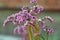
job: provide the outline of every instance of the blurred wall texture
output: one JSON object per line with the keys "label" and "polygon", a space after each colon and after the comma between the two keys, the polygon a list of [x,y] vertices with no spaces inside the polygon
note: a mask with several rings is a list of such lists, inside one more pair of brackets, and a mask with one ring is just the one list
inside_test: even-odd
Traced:
{"label": "blurred wall texture", "polygon": [[[29,3],[30,5],[29,0],[0,0],[0,7],[1,7],[5,8],[3,7],[10,8],[19,8],[23,5],[30,6]],[[60,0],[37,0],[39,4],[44,6],[45,8],[51,10],[49,9],[56,10],[60,10]]]}

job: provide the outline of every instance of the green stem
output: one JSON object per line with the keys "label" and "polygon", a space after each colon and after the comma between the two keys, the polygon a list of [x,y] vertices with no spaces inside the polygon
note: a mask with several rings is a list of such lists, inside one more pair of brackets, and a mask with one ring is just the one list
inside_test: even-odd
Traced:
{"label": "green stem", "polygon": [[[48,40],[48,34],[49,36],[48,32],[49,31],[46,31],[46,40]],[[47,30],[47,27],[46,29]]]}
{"label": "green stem", "polygon": [[39,40],[41,40],[41,38],[44,40],[45,40],[45,39],[42,34],[42,32],[39,36]]}
{"label": "green stem", "polygon": [[46,40],[48,40],[48,31],[46,34]]}

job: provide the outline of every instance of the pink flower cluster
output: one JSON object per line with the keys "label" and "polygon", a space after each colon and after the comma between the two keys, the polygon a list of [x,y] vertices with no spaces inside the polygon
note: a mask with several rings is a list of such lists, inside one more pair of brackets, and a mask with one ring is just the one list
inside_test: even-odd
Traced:
{"label": "pink flower cluster", "polygon": [[34,7],[30,9],[30,10],[29,12],[27,8],[23,6],[21,11],[17,13],[11,15],[6,18],[6,20],[4,20],[3,26],[7,25],[6,24],[6,23],[11,22],[16,25],[18,25],[14,30],[14,34],[15,32],[15,30],[18,34],[22,33],[20,32],[21,28],[20,30],[21,27],[23,31],[26,32],[28,30],[25,29],[26,27],[29,23],[33,24],[34,21],[37,20],[37,17],[33,14],[38,13],[41,11],[43,11],[44,8],[40,6],[34,6],[36,7],[32,6]]}
{"label": "pink flower cluster", "polygon": [[[3,24],[4,27],[8,22],[12,22],[14,25],[17,25],[17,27],[14,28],[14,34],[18,33],[18,34],[22,34],[23,35],[26,36],[27,33],[27,29],[26,29],[29,24],[32,24],[32,27],[35,27],[33,26],[34,24],[33,24],[35,20],[37,23],[39,22],[39,24],[36,24],[41,26],[42,30],[47,31],[50,33],[54,32],[54,29],[53,28],[48,28],[48,30],[46,30],[46,25],[44,20],[46,19],[49,20],[52,23],[54,22],[54,19],[49,16],[46,16],[43,18],[42,19],[38,19],[36,15],[40,13],[44,10],[44,7],[43,6],[35,5],[32,7],[29,10],[24,6],[21,8],[21,11],[18,12],[18,13],[13,14],[7,17],[4,21]],[[30,3],[34,4],[37,3],[36,0],[30,0]],[[34,36],[38,35],[39,33],[35,33]],[[37,21],[39,21],[37,22]],[[40,24],[41,24],[41,25]]]}

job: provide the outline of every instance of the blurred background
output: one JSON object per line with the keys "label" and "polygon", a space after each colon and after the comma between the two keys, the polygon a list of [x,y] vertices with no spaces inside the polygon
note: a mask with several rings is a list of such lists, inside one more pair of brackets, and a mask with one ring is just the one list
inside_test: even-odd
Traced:
{"label": "blurred background", "polygon": [[[21,36],[17,34],[15,35],[13,34],[13,30],[15,26],[11,23],[8,23],[6,26],[6,27],[1,26],[3,25],[4,18],[5,19],[7,16],[20,11],[20,8],[24,5],[28,7],[30,7],[31,6],[29,2],[29,0],[0,0],[0,40],[15,40],[19,39],[19,36]],[[38,15],[38,18],[41,18],[47,15],[53,17],[55,21],[54,24],[50,24],[49,22],[46,22],[47,25],[53,27],[55,31],[54,33],[49,36],[49,40],[60,40],[60,0],[37,0],[39,5],[41,5],[45,7],[45,11]]]}
{"label": "blurred background", "polygon": [[[0,8],[19,8],[24,5],[26,6],[30,6],[29,0],[0,0]],[[38,4],[43,5],[46,9],[53,10],[60,10],[60,0],[37,0]]]}

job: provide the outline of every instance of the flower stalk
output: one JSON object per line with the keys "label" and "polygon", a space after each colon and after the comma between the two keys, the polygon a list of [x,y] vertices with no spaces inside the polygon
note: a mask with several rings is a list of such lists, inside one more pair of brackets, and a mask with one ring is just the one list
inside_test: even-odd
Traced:
{"label": "flower stalk", "polygon": [[[40,32],[39,31],[39,28],[35,20],[34,22],[33,25],[34,23],[34,28],[33,32],[36,33]],[[39,35],[38,33],[35,37],[35,40],[39,40]]]}
{"label": "flower stalk", "polygon": [[46,27],[46,40],[48,40],[48,35],[49,35]]}
{"label": "flower stalk", "polygon": [[31,40],[32,40],[31,29],[31,25],[29,24],[27,28],[27,33],[28,31],[27,35],[28,39]]}

